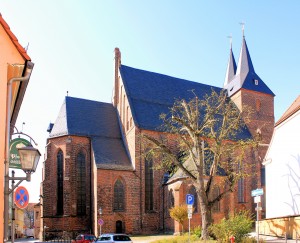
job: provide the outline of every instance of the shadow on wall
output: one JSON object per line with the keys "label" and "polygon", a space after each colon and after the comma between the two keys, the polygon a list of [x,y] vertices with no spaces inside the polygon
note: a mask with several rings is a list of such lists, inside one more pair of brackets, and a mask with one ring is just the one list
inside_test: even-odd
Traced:
{"label": "shadow on wall", "polygon": [[[284,203],[286,204],[292,209],[293,215],[299,215],[300,213],[300,183],[299,185],[300,177],[300,156],[298,153],[295,157],[294,155],[294,160],[288,162],[286,165],[289,171],[290,172],[286,175],[288,182],[288,188],[290,195],[290,201]],[[294,164],[295,162],[296,166]]]}

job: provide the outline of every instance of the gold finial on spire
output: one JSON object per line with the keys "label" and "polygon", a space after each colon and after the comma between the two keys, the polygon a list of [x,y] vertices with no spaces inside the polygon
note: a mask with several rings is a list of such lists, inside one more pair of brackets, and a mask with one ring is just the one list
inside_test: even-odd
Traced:
{"label": "gold finial on spire", "polygon": [[240,24],[242,27],[242,36],[245,37],[244,32],[245,27],[245,23],[244,22],[240,22]]}

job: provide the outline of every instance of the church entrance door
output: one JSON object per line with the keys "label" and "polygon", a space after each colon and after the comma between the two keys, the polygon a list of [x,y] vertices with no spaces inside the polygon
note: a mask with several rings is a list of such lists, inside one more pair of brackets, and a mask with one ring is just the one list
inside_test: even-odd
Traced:
{"label": "church entrance door", "polygon": [[116,233],[123,233],[123,222],[119,220],[117,221],[116,222]]}

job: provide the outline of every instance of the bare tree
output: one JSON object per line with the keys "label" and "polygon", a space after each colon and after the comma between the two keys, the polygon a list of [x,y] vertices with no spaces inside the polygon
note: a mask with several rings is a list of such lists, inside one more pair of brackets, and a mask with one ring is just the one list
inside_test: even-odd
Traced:
{"label": "bare tree", "polygon": [[[251,137],[245,123],[249,122],[251,113],[249,107],[240,112],[236,106],[227,96],[225,91],[217,92],[213,90],[201,100],[196,96],[192,99],[188,101],[183,99],[176,100],[169,114],[163,114],[159,117],[163,120],[163,131],[176,135],[176,146],[172,145],[165,139],[158,138],[145,134],[143,136],[144,140],[147,144],[147,156],[158,157],[162,163],[160,164],[166,168],[175,168],[181,170],[187,177],[191,179],[196,189],[200,205],[200,209],[202,221],[202,239],[209,239],[208,226],[212,223],[211,210],[214,204],[219,201],[228,193],[233,191],[235,186],[239,179],[248,176],[247,171],[251,171],[247,167],[254,166],[243,162],[249,148],[255,146],[256,142]],[[214,197],[212,191],[217,184],[221,188],[220,193]],[[222,178],[221,182],[216,177]]]}

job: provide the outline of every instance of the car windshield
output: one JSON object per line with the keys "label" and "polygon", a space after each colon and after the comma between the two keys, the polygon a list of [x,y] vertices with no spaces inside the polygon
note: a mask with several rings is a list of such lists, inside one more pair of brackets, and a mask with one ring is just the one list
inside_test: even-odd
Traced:
{"label": "car windshield", "polygon": [[105,241],[110,240],[110,237],[108,236],[103,236],[99,238],[99,241]]}
{"label": "car windshield", "polygon": [[115,235],[114,237],[113,235],[113,240],[116,241],[131,241],[131,239],[126,235]]}
{"label": "car windshield", "polygon": [[95,240],[95,236],[89,235],[87,235],[83,237],[85,238],[83,239],[88,240]]}

